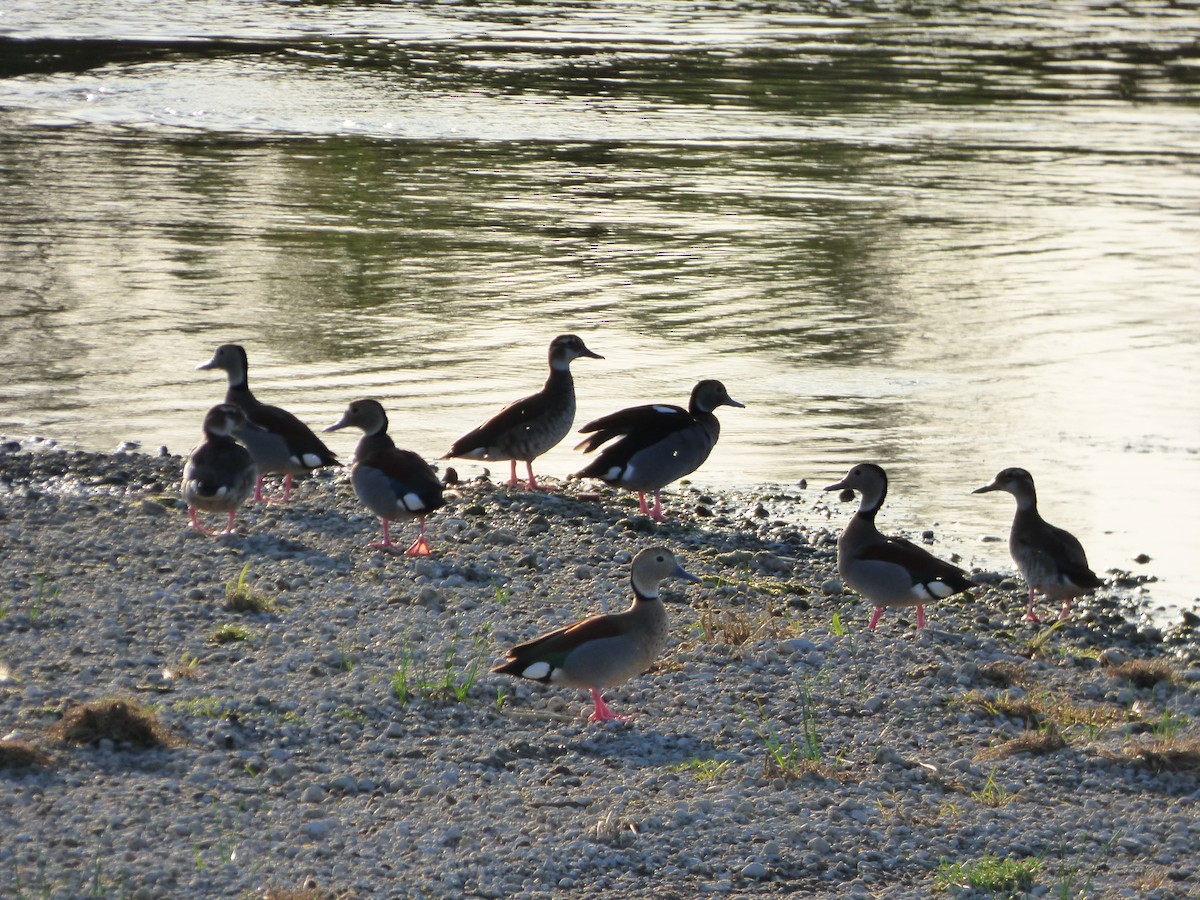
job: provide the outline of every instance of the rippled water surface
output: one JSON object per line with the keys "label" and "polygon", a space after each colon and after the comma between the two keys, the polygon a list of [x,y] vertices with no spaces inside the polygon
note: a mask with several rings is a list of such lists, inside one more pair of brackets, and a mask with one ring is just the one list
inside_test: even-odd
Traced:
{"label": "rippled water surface", "polygon": [[[893,476],[885,528],[937,528],[940,550],[986,566],[1009,566],[1004,545],[978,539],[1007,533],[1011,499],[968,494],[1007,464],[1035,472],[1046,517],[1080,535],[1097,570],[1117,567],[1160,576],[1150,593],[1159,605],[1191,605],[1200,474],[1200,3],[1039,2],[930,4],[770,3],[475,4],[37,1],[0,6],[0,430],[108,450],[127,438],[183,452],[198,439],[201,412],[223,395],[219,376],[193,370],[222,341],[247,345],[255,392],[319,426],[335,421],[348,399],[373,394],[390,409],[397,441],[432,458],[498,406],[540,385],[549,338],[573,330],[607,359],[575,363],[581,421],[633,402],[684,402],[695,380],[718,376],[747,408],[721,410],[725,433],[697,484],[830,483],[858,460],[881,461]],[[567,444],[541,462],[547,474],[564,475],[582,466]]]}

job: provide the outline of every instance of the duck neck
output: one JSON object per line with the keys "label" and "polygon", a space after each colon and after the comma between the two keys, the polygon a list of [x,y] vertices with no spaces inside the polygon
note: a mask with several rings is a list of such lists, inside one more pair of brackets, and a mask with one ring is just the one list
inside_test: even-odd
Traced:
{"label": "duck neck", "polygon": [[859,506],[855,517],[873,524],[877,513],[882,506],[887,494],[887,487],[885,483],[880,489],[862,492]]}
{"label": "duck neck", "polygon": [[1016,502],[1018,512],[1025,513],[1037,513],[1037,503],[1036,490],[1032,484],[1018,484],[1012,492]]}
{"label": "duck neck", "polygon": [[569,366],[570,360],[551,359],[550,371],[542,392],[549,395],[556,395],[568,394],[573,396],[573,378]]}
{"label": "duck neck", "polygon": [[355,456],[360,459],[372,452],[394,448],[394,442],[387,432],[386,424],[379,430],[364,434],[356,446]]}

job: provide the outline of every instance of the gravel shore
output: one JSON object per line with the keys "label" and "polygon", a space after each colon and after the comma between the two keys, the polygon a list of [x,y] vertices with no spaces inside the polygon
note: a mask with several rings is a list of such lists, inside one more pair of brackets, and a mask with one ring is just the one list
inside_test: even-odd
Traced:
{"label": "gravel shore", "polygon": [[[1011,573],[974,573],[980,589],[929,608],[930,627],[917,635],[911,611],[887,611],[874,635],[865,629],[869,610],[837,581],[834,539],[854,507],[816,490],[750,493],[672,492],[664,525],[638,515],[630,495],[570,483],[562,493],[530,493],[485,483],[458,484],[428,526],[435,556],[417,560],[366,548],[380,524],[356,502],[344,469],[300,481],[290,505],[246,505],[233,535],[213,539],[189,530],[178,496],[180,456],[41,451],[8,441],[0,458],[0,897],[742,897],[799,893],[825,897],[1009,896],[1182,898],[1200,896],[1200,647],[1194,614],[1167,631],[1147,624],[1134,578],[1119,576],[1061,627],[1025,625],[1023,584]],[[587,724],[587,694],[488,674],[507,646],[584,615],[628,605],[630,561],[639,548],[663,543],[703,585],[665,584],[672,642],[654,669],[606,695],[632,723]],[[77,735],[82,705],[116,701],[153,719],[162,745],[142,749],[130,733]]]}

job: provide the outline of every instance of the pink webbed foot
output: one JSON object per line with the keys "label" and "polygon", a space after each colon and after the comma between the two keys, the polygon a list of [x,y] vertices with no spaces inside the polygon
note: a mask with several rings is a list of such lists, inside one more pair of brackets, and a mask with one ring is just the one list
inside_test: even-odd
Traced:
{"label": "pink webbed foot", "polygon": [[1071,606],[1069,598],[1064,600],[1064,604],[1059,616],[1059,621],[1064,621],[1070,618],[1071,613],[1070,610]]}
{"label": "pink webbed foot", "polygon": [[650,517],[656,521],[661,522],[665,519],[661,503],[660,492],[655,491],[655,500],[653,508],[650,511]]}
{"label": "pink webbed foot", "polygon": [[598,689],[592,688],[591,692],[594,702],[594,711],[589,717],[589,722],[596,722],[619,721],[626,722],[631,720],[632,717],[615,714],[611,710],[605,703]]}
{"label": "pink webbed foot", "polygon": [[426,556],[431,555],[432,551],[428,542],[423,535],[415,541],[405,550],[405,554],[409,556]]}
{"label": "pink webbed foot", "polygon": [[533,472],[531,461],[527,461],[526,466],[527,466],[528,488],[533,491],[556,491],[560,489],[553,485],[539,483],[536,479]]}
{"label": "pink webbed foot", "polygon": [[1041,618],[1035,613],[1035,600],[1033,591],[1031,589],[1029,596],[1029,603],[1025,617],[1026,622],[1041,623]]}

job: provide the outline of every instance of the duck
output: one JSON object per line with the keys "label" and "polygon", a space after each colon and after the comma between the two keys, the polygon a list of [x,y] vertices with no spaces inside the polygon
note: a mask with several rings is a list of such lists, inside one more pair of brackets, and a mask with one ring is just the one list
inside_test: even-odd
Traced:
{"label": "duck", "polygon": [[960,568],[936,557],[923,548],[899,537],[887,537],[877,530],[875,518],[887,495],[888,479],[883,467],[872,463],[861,463],[851,468],[842,480],[827,486],[824,490],[858,491],[861,496],[859,507],[837,540],[838,573],[844,582],[874,606],[868,629],[874,632],[885,608],[916,606],[918,630],[925,627],[924,604],[968,590],[975,586]]}
{"label": "duck", "polygon": [[629,608],[619,613],[595,615],[554,630],[507,650],[505,661],[494,666],[491,671],[541,682],[589,690],[594,706],[589,722],[628,721],[630,717],[615,714],[604,701],[602,692],[646,671],[655,661],[666,643],[668,632],[667,614],[659,594],[660,582],[673,577],[699,583],[699,578],[685,570],[671,551],[664,547],[656,546],[639,551],[631,563],[633,600]]}
{"label": "duck", "polygon": [[207,535],[217,534],[204,528],[198,517],[198,510],[228,513],[228,523],[222,534],[233,534],[236,512],[253,491],[256,480],[256,467],[248,450],[233,437],[234,432],[246,427],[248,423],[241,408],[233,404],[217,404],[207,411],[203,421],[203,439],[190,453],[183,469],[181,494],[188,507],[190,527]]}
{"label": "duck", "polygon": [[[688,409],[666,404],[653,404],[627,408],[589,422],[580,429],[580,433],[591,434],[574,448],[590,453],[618,437],[575,477],[596,478],[610,485],[638,491],[640,513],[661,522],[664,518],[660,492],[666,485],[693,472],[707,460],[720,435],[720,424],[713,411],[721,405],[744,408],[743,404],[731,398],[723,384],[714,378],[697,382],[692,391]],[[654,506],[649,508],[646,492],[654,492]]]}
{"label": "duck", "polygon": [[524,461],[527,472],[527,485],[530,490],[553,489],[536,481],[532,465],[534,460],[560,443],[570,432],[576,413],[576,399],[570,363],[577,358],[605,359],[601,355],[590,350],[579,336],[572,334],[561,334],[551,341],[548,352],[550,373],[541,391],[513,402],[476,428],[456,440],[442,459],[457,458],[480,460],[510,460],[511,467],[509,486],[518,487],[517,462]]}
{"label": "duck", "polygon": [[241,407],[249,423],[259,427],[238,434],[254,459],[258,472],[254,495],[255,501],[263,501],[262,485],[265,474],[284,474],[283,503],[290,501],[293,475],[306,474],[318,468],[341,465],[338,459],[312,430],[291,413],[279,407],[263,404],[256,399],[248,387],[248,358],[243,346],[235,344],[224,344],[217,348],[211,361],[196,366],[198,370],[222,369],[227,373],[228,385],[225,401]]}
{"label": "duck", "polygon": [[388,419],[382,404],[372,398],[352,401],[340,419],[323,430],[330,432],[353,426],[365,432],[356,447],[351,470],[351,481],[358,499],[382,520],[383,542],[369,544],[370,548],[390,550],[396,546],[390,536],[390,521],[397,518],[417,518],[419,525],[419,537],[403,551],[409,556],[426,556],[432,554],[425,532],[425,519],[428,514],[445,505],[442,485],[432,467],[415,452],[398,448],[388,433]]}
{"label": "duck", "polygon": [[976,489],[972,493],[1003,491],[1012,494],[1016,501],[1016,509],[1009,537],[1010,554],[1028,587],[1029,603],[1025,617],[1027,621],[1039,622],[1040,618],[1035,611],[1035,596],[1039,591],[1050,601],[1061,600],[1063,604],[1059,617],[1062,621],[1069,617],[1071,600],[1102,586],[1104,582],[1089,567],[1084,549],[1074,535],[1045,521],[1038,512],[1036,491],[1033,477],[1026,469],[1011,466],[1000,471],[989,484]]}

